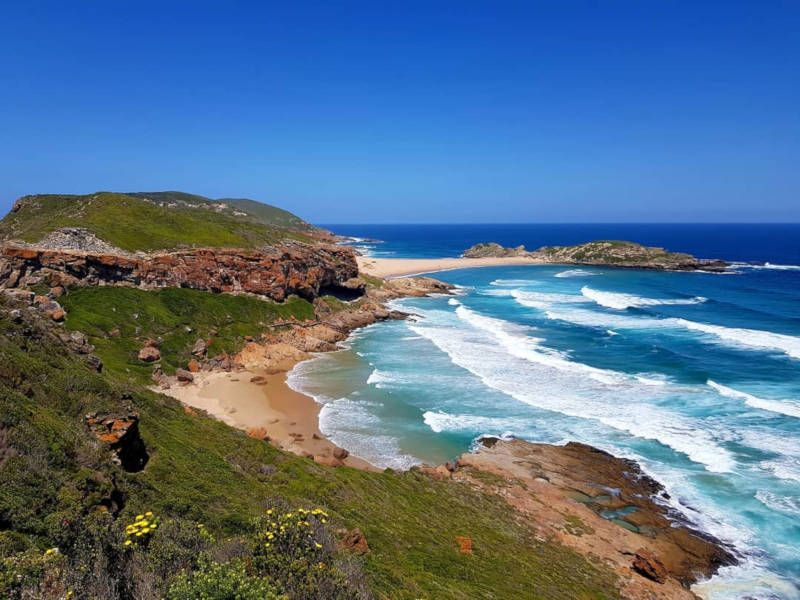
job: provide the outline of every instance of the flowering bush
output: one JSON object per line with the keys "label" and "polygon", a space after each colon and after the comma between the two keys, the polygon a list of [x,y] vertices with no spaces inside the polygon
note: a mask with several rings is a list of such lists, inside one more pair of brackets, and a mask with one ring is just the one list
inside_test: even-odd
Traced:
{"label": "flowering bush", "polygon": [[293,510],[269,509],[256,525],[256,533],[252,540],[253,563],[259,573],[272,579],[280,584],[281,588],[292,600],[327,599],[344,600],[358,598],[358,594],[349,585],[345,576],[334,563],[333,540],[327,530],[328,514],[320,508],[312,510],[298,508]]}
{"label": "flowering bush", "polygon": [[249,574],[243,561],[237,560],[222,564],[205,560],[200,563],[198,570],[188,574],[182,574],[175,578],[166,595],[166,600],[285,600],[286,596],[278,595],[270,581],[265,578]]}
{"label": "flowering bush", "polygon": [[150,537],[157,529],[159,525],[158,520],[150,510],[143,514],[137,515],[134,522],[127,525],[125,531],[127,538],[124,543],[124,546],[129,547],[137,545],[148,541]]}

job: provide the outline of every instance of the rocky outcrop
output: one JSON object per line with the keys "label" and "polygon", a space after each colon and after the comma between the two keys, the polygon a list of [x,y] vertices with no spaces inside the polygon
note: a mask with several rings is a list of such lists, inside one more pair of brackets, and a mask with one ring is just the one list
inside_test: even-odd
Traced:
{"label": "rocky outcrop", "polygon": [[141,439],[138,426],[140,417],[135,413],[130,413],[123,415],[117,415],[90,413],[85,416],[85,422],[100,441],[107,445],[112,452],[114,461],[128,472],[138,472],[144,468],[149,459],[144,443]]}
{"label": "rocky outcrop", "polygon": [[0,253],[0,287],[16,288],[27,278],[36,277],[53,285],[118,285],[152,289],[168,287],[181,287],[218,292],[254,294],[281,301],[293,294],[309,299],[317,297],[323,288],[332,289],[357,276],[358,269],[352,249],[335,246],[287,243],[258,250],[197,249],[135,257],[113,254],[5,246]]}
{"label": "rocky outcrop", "polygon": [[699,259],[689,254],[673,252],[657,247],[649,247],[626,241],[612,241],[602,240],[571,246],[558,246],[542,247],[535,251],[527,251],[523,245],[513,248],[506,248],[494,242],[477,244],[466,250],[462,256],[469,258],[525,257],[539,263],[590,265],[661,270],[684,270],[689,271],[698,270],[715,272],[724,270],[729,265],[723,261]]}
{"label": "rocky outcrop", "polygon": [[[638,589],[656,590],[656,597],[684,598],[680,588],[715,573],[719,567],[735,563],[734,555],[721,542],[691,526],[682,515],[667,503],[669,497],[662,486],[643,472],[635,461],[619,458],[588,445],[572,442],[562,446],[532,443],[518,439],[489,438],[482,439],[476,452],[460,455],[452,477],[485,486],[487,479],[480,474],[489,472],[492,489],[528,518],[534,529],[580,551],[601,557],[631,578],[630,585]],[[677,582],[667,591],[650,586]],[[628,597],[639,597],[632,591]]]}

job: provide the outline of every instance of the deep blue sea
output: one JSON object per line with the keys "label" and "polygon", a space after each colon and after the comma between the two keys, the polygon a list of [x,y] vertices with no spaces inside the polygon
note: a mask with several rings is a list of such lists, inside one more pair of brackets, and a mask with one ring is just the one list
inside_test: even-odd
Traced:
{"label": "deep blue sea", "polygon": [[355,332],[344,351],[322,355],[300,365],[290,374],[290,384],[323,402],[320,427],[337,443],[378,465],[399,468],[420,462],[439,463],[466,451],[481,434],[512,435],[546,443],[584,442],[639,461],[648,472],[664,484],[683,513],[701,527],[735,546],[742,562],[695,588],[697,593],[716,600],[748,597],[798,599],[800,575],[800,225],[327,225],[338,234],[383,241],[354,243],[363,252],[379,257],[455,257],[475,242],[495,241],[508,246],[566,245],[597,239],[624,239],[734,262],[726,274],[662,272],[567,266],[519,266],[445,271],[435,276],[458,286],[458,296],[399,300],[394,306],[420,316],[412,320],[379,324]]}

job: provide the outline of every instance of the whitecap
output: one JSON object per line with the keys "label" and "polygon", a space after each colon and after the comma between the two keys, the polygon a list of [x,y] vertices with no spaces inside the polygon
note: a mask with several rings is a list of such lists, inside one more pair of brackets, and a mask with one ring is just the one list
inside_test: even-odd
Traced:
{"label": "whitecap", "polygon": [[490,285],[496,286],[511,287],[531,285],[535,285],[539,283],[539,282],[535,280],[519,279],[497,279],[490,282]]}
{"label": "whitecap", "polygon": [[423,415],[424,422],[434,433],[440,433],[444,431],[482,431],[503,432],[507,436],[511,430],[518,430],[526,424],[518,419],[485,417],[478,415],[451,414],[440,411],[426,411]]}
{"label": "whitecap", "polygon": [[510,322],[481,315],[461,305],[456,310],[457,318],[471,326],[468,330],[457,324],[443,323],[429,312],[427,321],[409,326],[414,332],[426,337],[447,354],[453,363],[473,373],[487,385],[527,404],[580,419],[590,419],[636,437],[655,440],[683,454],[712,472],[731,471],[735,463],[731,455],[716,443],[713,434],[697,420],[688,420],[670,411],[642,400],[659,392],[660,386],[644,386],[632,376],[571,361],[562,354],[540,346],[541,340],[531,337],[524,328]]}
{"label": "whitecap", "polygon": [[559,278],[564,278],[581,277],[599,275],[599,273],[594,272],[583,269],[570,269],[555,274],[554,277]]}
{"label": "whitecap", "polygon": [[731,398],[743,399],[748,406],[759,409],[794,417],[800,418],[800,403],[789,400],[770,400],[761,398],[717,383],[712,380],[708,380],[706,384],[714,389],[723,396]]}
{"label": "whitecap", "polygon": [[733,328],[696,322],[684,319],[673,319],[677,324],[691,330],[713,335],[725,341],[740,346],[745,346],[766,349],[775,349],[780,350],[793,358],[800,359],[800,338],[793,336],[768,331],[739,328]]}
{"label": "whitecap", "polygon": [[769,508],[777,511],[792,515],[800,516],[800,497],[796,496],[785,496],[766,490],[757,490],[755,496],[760,502]]}
{"label": "whitecap", "polygon": [[691,298],[660,299],[640,297],[636,295],[614,292],[595,290],[585,285],[581,290],[582,295],[600,305],[609,308],[619,310],[646,306],[669,305],[691,305],[706,302],[707,298],[699,296]]}

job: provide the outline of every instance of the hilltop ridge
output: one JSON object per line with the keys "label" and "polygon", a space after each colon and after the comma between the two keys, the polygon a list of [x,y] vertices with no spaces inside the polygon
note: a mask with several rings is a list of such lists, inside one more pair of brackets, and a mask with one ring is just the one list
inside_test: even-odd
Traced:
{"label": "hilltop ridge", "polygon": [[[256,248],[288,240],[307,242],[330,241],[335,237],[329,232],[315,227],[289,211],[248,199],[214,199],[177,191],[119,193],[103,191],[85,195],[47,194],[23,196],[16,201],[11,210],[0,222],[0,242],[16,241],[56,249],[64,249],[58,243],[65,229],[79,229],[94,242],[98,240],[108,246],[105,251],[112,249],[121,252],[147,252],[201,247],[226,248]],[[75,236],[74,232],[67,232],[67,236]]]}

